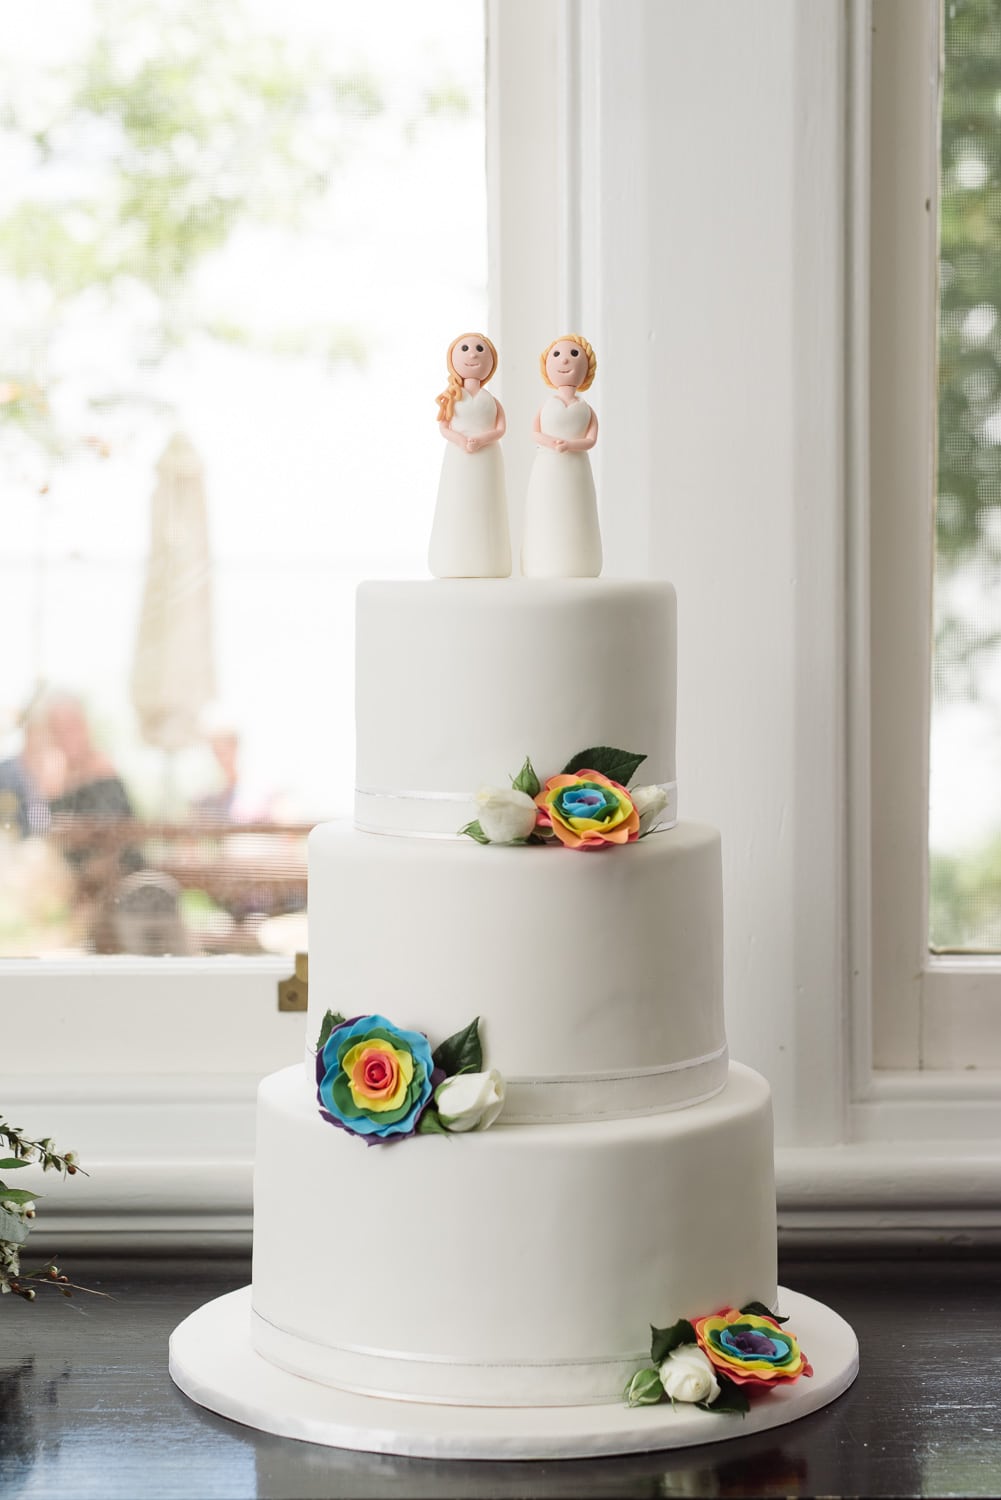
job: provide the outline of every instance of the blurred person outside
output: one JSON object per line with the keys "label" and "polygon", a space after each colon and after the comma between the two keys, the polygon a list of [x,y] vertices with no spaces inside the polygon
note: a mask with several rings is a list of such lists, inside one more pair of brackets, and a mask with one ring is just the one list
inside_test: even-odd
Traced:
{"label": "blurred person outside", "polygon": [[42,702],[41,710],[54,758],[52,793],[48,799],[50,813],[55,817],[129,819],[134,816],[134,809],[124,782],[109,757],[96,745],[83,701],[71,693],[58,692]]}
{"label": "blurred person outside", "polygon": [[65,860],[74,872],[76,886],[75,901],[87,929],[89,945],[98,953],[120,952],[120,942],[115,930],[116,904],[121,881],[144,867],[144,860],[136,843],[121,838],[121,824],[134,822],[134,806],[124,781],[110,757],[97,745],[84,702],[72,692],[56,691],[41,699],[35,711],[47,738],[52,759],[48,801],[52,833]]}
{"label": "blurred person outside", "polygon": [[44,714],[39,708],[37,701],[32,701],[21,717],[22,744],[18,752],[0,762],[0,828],[23,839],[47,833],[51,820],[48,800],[60,790],[62,778],[62,759],[55,746]]}
{"label": "blurred person outside", "polygon": [[191,805],[196,820],[238,825],[273,823],[278,816],[274,794],[254,783],[241,771],[241,734],[233,723],[216,712],[211,711],[205,715],[204,726],[205,739],[214,759],[221,780],[215,789],[194,799]]}

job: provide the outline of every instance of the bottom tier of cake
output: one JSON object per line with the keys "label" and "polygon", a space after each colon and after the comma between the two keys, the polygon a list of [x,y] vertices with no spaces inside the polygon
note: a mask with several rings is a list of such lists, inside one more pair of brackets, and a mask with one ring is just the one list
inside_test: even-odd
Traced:
{"label": "bottom tier of cake", "polygon": [[488,1132],[448,1137],[432,1135],[371,1147],[324,1122],[298,1065],[270,1076],[260,1085],[255,1177],[253,1343],[257,1352],[285,1370],[350,1392],[460,1405],[553,1406],[618,1402],[627,1379],[649,1356],[649,1327],[755,1301],[776,1305],[776,1256],[771,1105],[767,1082],[751,1070],[732,1063],[728,1084],[715,1098],[690,1108],[647,1118],[543,1126],[498,1124]]}

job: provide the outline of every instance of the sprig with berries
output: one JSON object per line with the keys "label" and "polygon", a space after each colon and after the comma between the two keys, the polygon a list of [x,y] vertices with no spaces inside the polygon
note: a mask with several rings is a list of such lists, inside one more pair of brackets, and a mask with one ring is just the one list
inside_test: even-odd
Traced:
{"label": "sprig with berries", "polygon": [[82,1172],[75,1152],[58,1152],[51,1138],[32,1139],[0,1117],[0,1191],[0,1294],[12,1293],[28,1301],[35,1300],[37,1287],[43,1285],[58,1290],[63,1296],[71,1296],[74,1290],[89,1290],[75,1285],[51,1262],[33,1271],[23,1272],[20,1265],[20,1255],[36,1216],[35,1195],[33,1191],[12,1186],[5,1180],[8,1174],[33,1164],[41,1166],[43,1171],[57,1171],[65,1177]]}

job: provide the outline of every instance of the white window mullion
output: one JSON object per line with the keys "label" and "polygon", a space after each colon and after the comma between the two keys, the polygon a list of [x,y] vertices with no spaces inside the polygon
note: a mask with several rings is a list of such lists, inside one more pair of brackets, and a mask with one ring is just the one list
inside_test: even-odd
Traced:
{"label": "white window mullion", "polygon": [[899,0],[874,0],[872,33],[871,320],[871,614],[873,1061],[876,1068],[916,1068],[926,1064],[921,1035],[923,980],[928,958],[927,909],[928,745],[934,527],[937,297],[938,101],[938,7],[933,0],[904,4]]}

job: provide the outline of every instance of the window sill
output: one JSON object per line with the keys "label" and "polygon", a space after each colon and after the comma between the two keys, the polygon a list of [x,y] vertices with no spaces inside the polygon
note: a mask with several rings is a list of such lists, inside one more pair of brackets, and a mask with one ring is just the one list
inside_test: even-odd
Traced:
{"label": "window sill", "polygon": [[[80,1151],[88,1176],[65,1181],[37,1176],[41,1205],[32,1248],[161,1249],[196,1251],[244,1249],[250,1244],[256,1075],[169,1077],[22,1080],[12,1098],[5,1096],[11,1116],[24,1125],[38,1119],[60,1144]],[[891,1242],[986,1243],[1001,1242],[1001,1142],[971,1133],[964,1139],[857,1140],[850,1144],[777,1148],[776,1167],[780,1233],[784,1241],[802,1245]]]}

